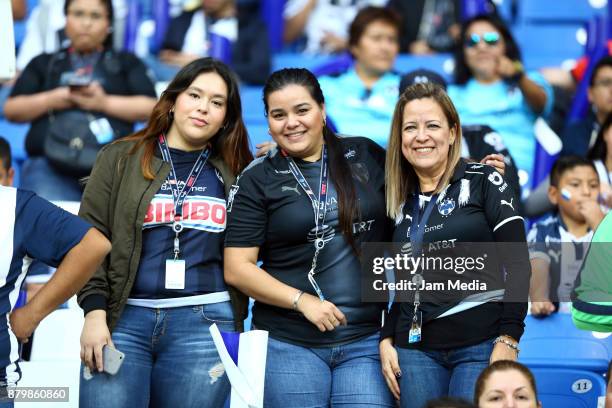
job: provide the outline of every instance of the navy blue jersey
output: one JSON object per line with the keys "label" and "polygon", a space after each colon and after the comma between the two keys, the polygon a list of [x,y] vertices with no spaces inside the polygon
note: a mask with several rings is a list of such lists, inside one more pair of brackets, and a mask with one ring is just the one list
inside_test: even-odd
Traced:
{"label": "navy blue jersey", "polygon": [[[173,242],[175,235],[171,228],[174,218],[174,205],[171,188],[167,179],[163,184],[150,203],[143,225],[143,244],[137,276],[130,295],[130,299],[164,299],[198,295],[207,293],[225,291],[226,288],[223,277],[222,250],[226,220],[226,206],[223,180],[215,168],[206,164],[183,205],[183,230],[180,234],[180,258],[186,261],[185,288],[181,290],[165,289],[165,260],[173,258]],[[200,152],[186,152],[174,149],[170,149],[172,159],[179,182],[179,188],[183,185]]]}
{"label": "navy blue jersey", "polygon": [[570,296],[574,286],[574,282],[577,276],[592,237],[592,231],[579,238],[568,232],[563,222],[559,216],[552,216],[533,225],[527,237],[529,247],[530,259],[542,259],[549,264],[549,280],[550,284],[549,299],[554,302],[563,301],[570,301]]}
{"label": "navy blue jersey", "polygon": [[20,288],[32,259],[38,259],[52,266],[57,266],[63,258],[83,237],[90,227],[85,221],[63,210],[30,192],[0,186],[0,205],[2,216],[0,220],[0,288],[0,383],[15,384],[20,375],[16,363],[19,357],[16,337],[8,328],[8,315],[15,305],[18,297]]}

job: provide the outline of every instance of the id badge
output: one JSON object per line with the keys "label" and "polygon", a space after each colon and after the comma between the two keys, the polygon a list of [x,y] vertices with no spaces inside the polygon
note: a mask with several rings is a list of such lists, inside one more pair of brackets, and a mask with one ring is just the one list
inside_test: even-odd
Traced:
{"label": "id badge", "polygon": [[101,144],[107,144],[113,140],[114,133],[112,128],[109,122],[106,118],[102,117],[89,122],[89,127],[91,131],[95,136],[98,143]]}
{"label": "id badge", "polygon": [[178,260],[170,259],[166,259],[165,282],[165,289],[185,289],[185,260],[176,259]]}
{"label": "id badge", "polygon": [[421,340],[421,329],[422,315],[420,311],[418,311],[417,314],[417,319],[412,322],[410,331],[409,332],[409,337],[408,341],[410,344],[420,342]]}

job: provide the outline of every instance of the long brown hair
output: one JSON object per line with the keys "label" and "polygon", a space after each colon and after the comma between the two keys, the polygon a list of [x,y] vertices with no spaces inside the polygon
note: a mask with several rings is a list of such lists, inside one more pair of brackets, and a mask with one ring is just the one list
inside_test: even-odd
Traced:
{"label": "long brown hair", "polygon": [[190,63],[179,71],[163,93],[153,109],[146,127],[135,133],[118,141],[138,141],[128,154],[133,154],[144,145],[144,152],[141,162],[141,168],[144,178],[151,180],[155,178],[155,171],[152,167],[152,160],[156,150],[159,135],[168,131],[172,123],[173,116],[169,114],[176,101],[178,95],[185,91],[201,73],[215,72],[223,79],[228,89],[228,103],[223,127],[211,139],[212,150],[210,155],[220,157],[235,175],[239,174],[253,158],[250,148],[247,131],[242,118],[241,102],[236,77],[224,63],[211,58],[201,58]]}
{"label": "long brown hair", "polygon": [[[353,182],[351,169],[345,157],[339,138],[326,124],[323,128],[323,138],[329,150],[330,177],[336,189],[338,197],[338,216],[341,229],[350,245],[356,250],[355,243],[353,238],[352,227],[354,220],[359,218],[355,188]],[[267,80],[263,90],[263,99],[266,117],[268,110],[268,98],[271,93],[282,89],[290,85],[296,85],[304,87],[321,109],[324,105],[324,97],[318,81],[314,75],[306,69],[300,68],[288,68],[274,72]]]}
{"label": "long brown hair", "polygon": [[455,140],[449,148],[448,160],[444,173],[433,193],[438,193],[446,187],[452,177],[453,172],[461,157],[461,128],[459,116],[451,100],[441,86],[431,83],[417,83],[406,88],[397,102],[393,116],[391,127],[391,133],[387,149],[385,169],[387,214],[392,218],[397,217],[401,205],[405,200],[408,193],[412,191],[419,181],[415,171],[411,164],[402,155],[402,123],[405,106],[410,102],[418,99],[431,98],[438,104],[444,113],[449,126],[455,133]]}

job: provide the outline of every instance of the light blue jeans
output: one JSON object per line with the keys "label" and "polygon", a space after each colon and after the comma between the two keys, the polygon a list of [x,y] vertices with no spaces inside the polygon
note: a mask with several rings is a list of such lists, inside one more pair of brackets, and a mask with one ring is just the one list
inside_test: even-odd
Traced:
{"label": "light blue jeans", "polygon": [[378,347],[379,332],[351,343],[339,346],[322,348],[309,348],[295,345],[269,338],[267,357],[264,399],[264,407],[269,408],[293,408],[338,407],[395,407],[394,400],[387,387],[382,374]]}
{"label": "light blue jeans", "polygon": [[153,309],[127,305],[124,310],[112,334],[112,339],[116,348],[126,354],[119,372],[114,376],[97,372],[92,380],[84,380],[81,366],[80,393],[80,408],[208,407],[212,408],[223,407],[229,395],[230,385],[209,332],[209,326],[214,322],[222,331],[234,331],[233,311],[229,302],[163,309]]}
{"label": "light blue jeans", "polygon": [[396,347],[398,354],[400,367],[402,375],[399,379],[401,397],[400,402],[401,408],[421,408],[431,399],[447,396],[462,398],[469,401],[473,400],[475,384],[478,377],[482,370],[488,366],[493,347],[493,339],[475,345],[447,350],[421,350]]}
{"label": "light blue jeans", "polygon": [[22,165],[20,180],[20,188],[32,191],[44,199],[51,201],[81,201],[82,191],[78,178],[58,172],[48,161],[45,157],[29,157]]}

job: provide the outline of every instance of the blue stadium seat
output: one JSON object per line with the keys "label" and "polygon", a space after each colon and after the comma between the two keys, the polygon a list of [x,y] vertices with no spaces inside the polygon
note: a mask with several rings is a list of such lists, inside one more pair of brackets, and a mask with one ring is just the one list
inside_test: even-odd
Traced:
{"label": "blue stadium seat", "polygon": [[283,32],[284,28],[283,17],[283,11],[286,0],[261,0],[261,12],[263,21],[265,21],[267,28],[271,52],[277,52],[281,50],[283,46]]}
{"label": "blue stadium seat", "polygon": [[272,71],[274,71],[285,68],[299,67],[306,68],[310,70],[329,62],[335,59],[335,56],[325,55],[306,55],[299,53],[279,53],[272,55]]}
{"label": "blue stadium seat", "polygon": [[347,52],[339,55],[330,61],[325,62],[325,63],[314,68],[312,71],[316,76],[320,76],[331,75],[341,72],[343,72],[350,68],[353,64],[353,59],[351,55]]}
{"label": "blue stadium seat", "polygon": [[[307,68],[313,72],[339,63],[343,68],[346,64],[346,55],[335,56],[325,55],[307,55],[296,53],[281,53],[273,56],[272,63],[272,69],[275,71],[283,68],[298,67]],[[452,54],[440,54],[429,56],[414,56],[407,54],[400,54],[396,60],[395,68],[398,72],[403,73],[420,68],[430,69],[439,73],[447,79],[450,79],[451,70],[449,69],[452,65]]]}
{"label": "blue stadium seat", "polygon": [[14,32],[15,44],[17,51],[24,39],[26,31],[26,24],[29,17],[32,11],[38,4],[39,0],[27,0],[26,3],[27,11],[27,15],[23,20],[14,22]]}
{"label": "blue stadium seat", "polygon": [[246,125],[249,135],[250,140],[252,145],[251,146],[253,153],[256,151],[255,146],[259,143],[266,141],[271,141],[272,137],[268,133],[268,127],[267,123],[248,123],[247,121]]}
{"label": "blue stadium seat", "polygon": [[520,342],[521,351],[519,360],[530,367],[571,369],[592,371],[598,373],[605,373],[609,362],[612,358],[612,336],[602,339],[596,338],[592,332],[577,329],[573,324],[570,315],[566,313],[558,313],[544,318],[536,318],[530,315],[525,320],[525,332]]}
{"label": "blue stadium seat", "polygon": [[566,408],[591,408],[599,406],[598,401],[600,397],[605,396],[606,386],[603,376],[589,371],[578,370],[530,367],[536,379],[536,383],[539,399],[542,403],[542,407]]}
{"label": "blue stadium seat", "polygon": [[421,68],[434,71],[441,75],[446,80],[450,82],[452,79],[452,70],[454,66],[453,56],[450,54],[440,54],[424,56],[415,56],[407,54],[400,54],[396,60],[395,66],[395,70],[403,74]]}
{"label": "blue stadium seat", "polygon": [[14,171],[13,186],[15,187],[19,187],[20,185],[20,180],[21,166],[18,162],[14,161],[13,160],[12,167]]}
{"label": "blue stadium seat", "polygon": [[264,115],[264,106],[262,100],[262,87],[256,86],[246,86],[242,85],[240,89],[241,103],[242,101],[243,118],[246,124],[261,124],[266,122],[266,119]]}
{"label": "blue stadium seat", "polygon": [[604,14],[608,11],[605,2],[601,8],[593,8],[591,2],[586,0],[523,0],[518,3],[518,20],[521,22],[535,21],[552,22],[585,22],[589,20],[594,16],[600,14]]}
{"label": "blue stadium seat", "polygon": [[[557,65],[567,59],[576,59],[583,55],[586,42],[586,30],[583,24],[575,23],[576,24],[569,23],[567,24],[521,24],[514,27],[513,32],[525,59],[528,60],[533,57],[538,58],[547,57],[557,61]],[[584,38],[580,38],[582,33]]]}

